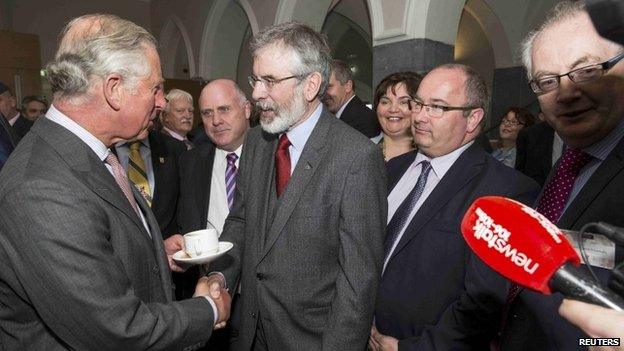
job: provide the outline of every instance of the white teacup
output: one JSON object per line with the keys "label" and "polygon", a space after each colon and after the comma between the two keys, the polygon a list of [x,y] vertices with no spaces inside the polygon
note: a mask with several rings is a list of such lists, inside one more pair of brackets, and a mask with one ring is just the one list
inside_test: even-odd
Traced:
{"label": "white teacup", "polygon": [[216,229],[204,229],[196,231],[190,232],[184,235],[185,252],[191,257],[195,257],[218,252],[219,248],[219,243]]}

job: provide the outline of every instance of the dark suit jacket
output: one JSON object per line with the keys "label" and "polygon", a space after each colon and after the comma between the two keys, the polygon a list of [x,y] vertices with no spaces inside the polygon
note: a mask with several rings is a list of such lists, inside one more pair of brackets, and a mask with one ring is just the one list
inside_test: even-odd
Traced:
{"label": "dark suit jacket", "polygon": [[[507,280],[492,270],[479,259],[473,256],[468,264],[466,282],[466,292],[443,317],[438,325],[427,330],[421,339],[418,350],[445,349],[471,349],[469,341],[500,329],[501,313],[503,309],[510,284]],[[501,350],[579,350],[578,339],[585,336],[582,331],[560,317],[557,311],[563,297],[559,292],[546,296],[524,289],[516,299],[509,312],[504,334],[501,339]],[[622,194],[624,187],[624,140],[621,140],[607,158],[595,172],[558,221],[557,226],[566,229],[579,230],[585,223],[603,221],[619,226],[624,226],[624,219],[616,209],[622,208],[624,201]],[[605,285],[610,274],[608,270],[594,267],[598,276]],[[616,247],[615,263],[620,262],[624,259],[621,247]]]}
{"label": "dark suit jacket", "polygon": [[[470,252],[460,232],[461,221],[466,210],[476,198],[487,195],[499,195],[526,201],[534,199],[538,191],[537,184],[527,177],[495,160],[475,143],[467,148],[454,163],[422,205],[410,223],[388,262],[380,283],[375,314],[376,325],[381,333],[400,339],[399,350],[409,350],[427,325],[435,325],[442,314],[460,295],[464,289],[465,268]],[[387,164],[390,191],[416,158],[417,150],[395,158]],[[481,345],[487,345],[487,341],[480,340]]]}
{"label": "dark suit jacket", "polygon": [[179,158],[186,150],[185,144],[167,135],[155,131],[151,131],[148,136],[154,176],[155,190],[154,190],[151,209],[157,219],[163,238],[168,238],[169,236],[180,232],[176,220],[176,210],[178,198],[180,182],[178,167]]}
{"label": "dark suit jacket", "polygon": [[153,195],[152,209],[161,229],[164,238],[180,232],[175,216],[180,185],[179,168],[178,164],[180,156],[186,152],[186,144],[166,135],[155,131],[151,131],[148,137],[150,145],[153,171],[154,172],[155,190]]}
{"label": "dark suit jacket", "polygon": [[22,140],[0,175],[0,264],[0,344],[8,350],[75,350],[177,349],[200,345],[209,338],[213,321],[212,309],[206,299],[200,298],[173,303],[169,268],[157,223],[138,192],[134,191],[134,196],[144,213],[150,229],[150,236],[105,165],[87,145],[65,128],[44,118],[36,123],[29,134]]}
{"label": "dark suit jacket", "polygon": [[0,170],[17,144],[19,140],[15,132],[12,127],[4,117],[1,113],[0,116]]}
{"label": "dark suit jacket", "polygon": [[215,148],[213,143],[204,143],[185,153],[180,157],[179,164],[180,188],[177,212],[177,222],[181,233],[187,233],[192,231],[206,228],[208,210],[210,194],[212,171],[215,153]]}
{"label": "dark suit jacket", "polygon": [[324,110],[308,140],[282,197],[277,199],[275,193],[275,153],[278,137],[265,133],[258,127],[250,129],[243,149],[234,208],[226,222],[222,240],[234,242],[234,247],[224,258],[211,264],[211,270],[223,271],[231,290],[241,278],[243,291],[240,302],[242,311],[238,350],[250,350],[259,314],[270,350],[362,350],[366,347],[371,327],[376,292],[381,266],[383,240],[386,218],[386,188],[384,164],[380,149],[359,133]]}
{"label": "dark suit jacket", "polygon": [[369,138],[375,137],[382,131],[375,112],[370,109],[360,100],[358,96],[354,96],[352,100],[347,104],[340,117],[342,121],[354,128]]}
{"label": "dark suit jacket", "polygon": [[515,168],[521,172],[537,181],[542,187],[552,167],[552,159],[554,131],[545,121],[537,124],[521,130],[516,141],[516,161]]}
{"label": "dark suit jacket", "polygon": [[20,139],[23,138],[33,125],[33,122],[26,118],[21,114],[20,114],[18,118],[14,124],[13,123],[13,128]]}
{"label": "dark suit jacket", "polygon": [[[619,143],[591,177],[563,214],[557,223],[558,227],[566,229],[579,230],[585,223],[603,221],[620,227],[624,226],[624,217],[621,210],[624,206],[624,138]],[[522,330],[525,337],[540,337],[547,350],[567,350],[578,349],[578,339],[586,336],[582,331],[560,317],[557,311],[563,297],[560,293],[547,296],[532,292],[525,289],[519,296],[511,314],[511,318],[508,322],[509,326],[506,332],[507,336],[512,338],[514,345],[523,345],[518,340],[518,330]],[[605,287],[610,277],[610,270],[594,267],[596,272],[602,283]],[[624,251],[622,247],[616,247],[615,263],[624,261]],[[526,343],[534,340],[525,340]]]}

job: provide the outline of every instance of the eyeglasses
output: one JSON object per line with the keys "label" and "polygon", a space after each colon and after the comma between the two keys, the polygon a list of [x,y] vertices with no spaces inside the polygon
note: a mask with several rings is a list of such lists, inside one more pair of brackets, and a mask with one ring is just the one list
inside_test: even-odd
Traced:
{"label": "eyeglasses", "polygon": [[475,106],[467,106],[461,107],[445,106],[433,104],[424,104],[423,102],[416,100],[411,100],[412,111],[416,113],[420,113],[424,106],[426,112],[429,117],[440,118],[445,112],[454,110],[467,111],[478,108],[480,107]]}
{"label": "eyeglasses", "polygon": [[502,120],[501,120],[500,124],[509,126],[514,127],[521,126],[519,125],[524,125],[526,124],[515,120],[510,120],[504,119]]}
{"label": "eyeglasses", "polygon": [[601,77],[611,68],[624,58],[624,53],[621,53],[616,56],[604,62],[587,66],[573,70],[564,74],[551,76],[547,76],[531,80],[529,84],[534,93],[540,94],[555,90],[559,87],[561,77],[567,76],[572,82],[577,83],[587,82]]}
{"label": "eyeglasses", "polygon": [[267,90],[273,90],[274,86],[284,81],[295,78],[300,79],[303,75],[294,75],[278,79],[269,78],[261,77],[257,77],[253,75],[248,76],[248,81],[251,86],[254,90],[257,83],[261,83]]}

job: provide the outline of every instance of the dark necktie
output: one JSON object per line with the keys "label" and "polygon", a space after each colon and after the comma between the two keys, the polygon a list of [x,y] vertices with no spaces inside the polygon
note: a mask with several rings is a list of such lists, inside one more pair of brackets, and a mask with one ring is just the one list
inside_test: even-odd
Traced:
{"label": "dark necktie", "polygon": [[275,156],[276,172],[276,187],[278,199],[282,195],[289,181],[290,177],[291,162],[290,161],[289,147],[291,144],[285,132],[279,139],[277,148]]}
{"label": "dark necktie", "polygon": [[431,169],[431,165],[429,161],[421,161],[421,173],[414,187],[413,188],[395,212],[389,224],[388,222],[385,243],[384,263],[387,260],[392,248],[400,233],[407,223],[409,217],[420,197],[425,187],[428,176]]}
{"label": "dark necktie", "polygon": [[228,153],[226,157],[227,163],[225,174],[225,179],[227,199],[228,206],[231,211],[232,209],[234,200],[234,196],[236,185],[237,168],[235,163],[238,158],[237,154],[232,152],[233,153]]}

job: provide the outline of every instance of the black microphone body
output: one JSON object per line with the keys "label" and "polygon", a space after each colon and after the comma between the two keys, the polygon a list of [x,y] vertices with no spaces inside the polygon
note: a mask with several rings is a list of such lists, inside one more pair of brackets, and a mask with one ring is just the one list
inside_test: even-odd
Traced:
{"label": "black microphone body", "polygon": [[599,305],[619,311],[624,311],[624,299],[612,291],[603,288],[596,282],[582,269],[570,263],[566,263],[554,273],[549,282],[550,287],[554,290],[559,291],[567,297]]}

